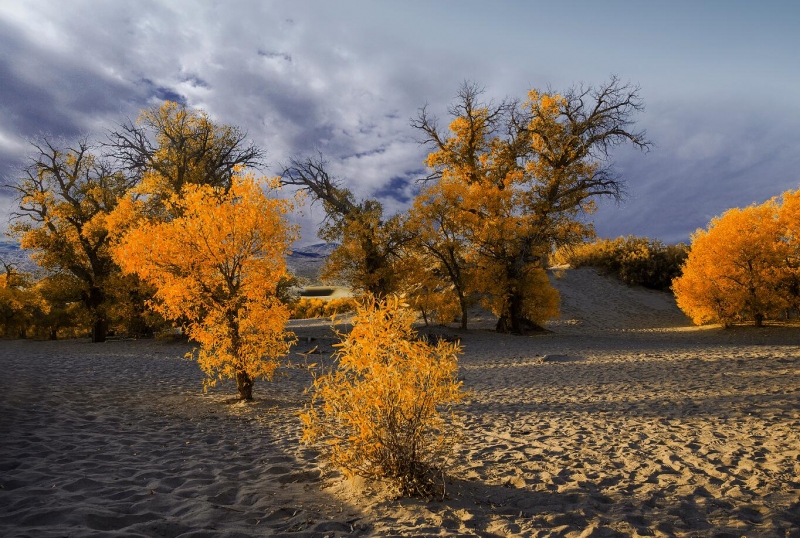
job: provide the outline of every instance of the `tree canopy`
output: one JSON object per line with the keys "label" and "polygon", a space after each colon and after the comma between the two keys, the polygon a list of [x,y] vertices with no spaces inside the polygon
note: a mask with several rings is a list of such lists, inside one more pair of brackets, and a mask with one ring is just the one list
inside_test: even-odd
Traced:
{"label": "tree canopy", "polygon": [[296,235],[296,229],[287,223],[286,214],[293,209],[292,201],[266,196],[261,188],[278,188],[277,180],[256,179],[250,173],[234,177],[228,189],[206,185],[185,185],[179,195],[172,195],[166,206],[181,216],[165,222],[143,220],[126,233],[114,250],[115,258],[126,273],[134,273],[155,288],[153,307],[168,319],[184,321],[189,337],[201,344],[196,359],[207,376],[206,385],[211,386],[219,379],[232,378],[236,380],[239,397],[246,400],[252,399],[253,381],[259,378],[271,379],[279,358],[287,353],[293,338],[284,329],[290,310],[277,296],[279,282],[287,275],[285,256]]}
{"label": "tree canopy", "polygon": [[[633,129],[633,115],[644,108],[637,88],[613,79],[597,87],[573,87],[562,93],[532,89],[525,100],[507,99],[499,103],[482,102],[482,91],[476,84],[464,83],[449,111],[451,118],[445,130],[424,107],[412,123],[432,150],[425,161],[430,170],[409,212],[387,215],[379,199],[356,197],[343,180],[330,175],[323,157],[295,158],[282,170],[280,182],[304,191],[323,205],[326,217],[318,233],[322,240],[338,244],[323,270],[324,280],[346,282],[357,292],[382,297],[399,292],[438,322],[448,322],[460,315],[461,326],[467,328],[468,308],[479,300],[498,316],[497,331],[518,333],[541,328],[541,323],[558,313],[558,296],[546,276],[547,260],[555,248],[591,237],[594,229],[585,216],[594,212],[594,200],[601,196],[619,197],[624,183],[611,170],[610,152],[621,143],[647,150],[645,134]],[[83,303],[92,316],[96,339],[101,339],[109,317],[127,319],[121,326],[146,328],[150,324],[143,304],[154,293],[143,272],[130,268],[123,277],[109,253],[110,245],[136,236],[133,232],[184,218],[183,211],[195,211],[178,198],[210,187],[218,198],[235,186],[237,168],[261,165],[264,155],[239,128],[215,123],[206,113],[169,101],[142,111],[137,120],[124,122],[109,134],[100,154],[85,141],[64,150],[47,141],[35,146],[39,154],[15,187],[20,195],[20,217],[14,228],[26,248],[34,249],[37,262],[52,272],[67,272],[81,282]],[[160,312],[172,317],[162,300]],[[800,285],[785,279],[787,288]]]}
{"label": "tree canopy", "polygon": [[737,321],[751,320],[760,327],[765,319],[779,315],[784,308],[797,305],[797,253],[800,246],[800,237],[797,233],[800,220],[799,190],[744,208],[734,208],[711,220],[707,229],[699,229],[693,234],[690,252],[681,276],[673,280],[673,287],[679,307],[697,324],[720,323],[727,326]]}
{"label": "tree canopy", "polygon": [[36,152],[30,165],[23,170],[23,177],[11,186],[17,191],[19,204],[11,230],[20,240],[22,248],[32,250],[35,263],[51,272],[65,272],[74,276],[81,284],[80,297],[92,319],[94,341],[104,341],[107,324],[106,302],[108,294],[108,280],[116,270],[109,251],[110,241],[107,219],[121,198],[132,186],[132,181],[95,153],[87,141],[83,140],[73,147],[62,148],[46,138],[40,143],[33,143]]}
{"label": "tree canopy", "polygon": [[345,281],[357,291],[381,297],[397,291],[402,273],[403,248],[410,240],[402,215],[386,217],[381,203],[373,199],[357,200],[351,191],[341,186],[341,181],[329,174],[325,160],[320,157],[295,158],[282,170],[281,180],[284,184],[298,187],[323,205],[326,217],[319,232],[322,239],[338,245],[329,258],[323,271],[323,278],[332,282]]}
{"label": "tree canopy", "polygon": [[[637,89],[614,78],[597,88],[573,88],[562,94],[531,90],[526,101],[507,100],[498,104],[480,102],[482,89],[465,82],[449,112],[452,119],[447,130],[441,130],[436,119],[423,108],[413,126],[423,133],[425,142],[434,147],[426,162],[431,170],[427,180],[437,186],[423,190],[424,199],[414,210],[440,233],[440,245],[456,245],[437,213],[446,210],[460,239],[466,247],[462,255],[451,258],[461,266],[461,275],[468,269],[475,272],[474,282],[482,282],[485,303],[499,317],[497,331],[522,333],[535,327],[557,312],[557,294],[549,285],[544,270],[549,253],[559,245],[579,241],[593,233],[592,227],[579,218],[595,209],[593,199],[604,195],[619,197],[622,183],[611,171],[609,160],[611,148],[626,142],[645,150],[649,145],[643,132],[632,131],[632,115],[643,108]],[[452,280],[452,272],[446,273],[455,287],[461,285]]]}
{"label": "tree canopy", "polygon": [[127,120],[109,134],[106,146],[110,154],[120,165],[123,171],[135,180],[137,193],[146,196],[147,202],[146,208],[152,214],[159,214],[171,196],[181,191],[184,185],[190,184],[229,188],[236,166],[256,167],[260,165],[263,158],[263,151],[246,139],[246,133],[237,127],[218,124],[212,121],[204,111],[191,109],[171,101],[166,101],[161,105],[142,110],[136,121]]}

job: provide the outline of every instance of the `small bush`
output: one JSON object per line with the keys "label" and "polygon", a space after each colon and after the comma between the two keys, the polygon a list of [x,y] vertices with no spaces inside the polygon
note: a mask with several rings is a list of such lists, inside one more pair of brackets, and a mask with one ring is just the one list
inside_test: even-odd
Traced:
{"label": "small bush", "polygon": [[349,297],[344,298],[339,298],[330,300],[326,303],[324,311],[324,317],[329,317],[341,314],[356,311],[357,303],[356,299]]}
{"label": "small bush", "polygon": [[321,299],[309,298],[301,298],[291,305],[291,319],[307,319],[323,317],[325,301]]}
{"label": "small bush", "polygon": [[616,239],[602,239],[592,242],[563,248],[556,255],[556,262],[567,263],[573,267],[589,266],[598,268],[602,272],[618,277],[629,285],[640,285],[651,289],[666,290],[670,288],[672,280],[681,274],[682,267],[688,255],[689,249],[685,244],[667,245],[658,240],[630,236]]}
{"label": "small bush", "polygon": [[354,311],[356,306],[356,299],[347,297],[327,300],[316,298],[311,298],[303,297],[291,304],[291,319],[307,319],[328,317]]}
{"label": "small bush", "polygon": [[357,474],[369,478],[390,479],[402,495],[431,496],[443,490],[442,477],[456,439],[457,426],[452,407],[464,397],[461,382],[457,380],[457,354],[461,352],[459,344],[440,341],[434,344],[418,339],[411,326],[416,314],[396,296],[379,302],[371,298],[358,306],[352,331],[338,346],[337,361],[332,370],[316,378],[311,390],[312,401],[301,417],[304,427],[303,442],[319,444],[326,459],[349,475]]}
{"label": "small bush", "polygon": [[432,323],[440,325],[445,325],[459,319],[461,311],[458,298],[452,288],[446,287],[436,287],[432,289],[425,289],[421,287],[412,292],[409,297],[409,303],[422,314],[426,326]]}

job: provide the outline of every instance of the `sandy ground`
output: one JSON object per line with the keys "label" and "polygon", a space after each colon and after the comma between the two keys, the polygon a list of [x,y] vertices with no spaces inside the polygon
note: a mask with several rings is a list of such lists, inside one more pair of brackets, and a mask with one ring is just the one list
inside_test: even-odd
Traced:
{"label": "sandy ground", "polygon": [[116,341],[108,343],[1,341],[0,350],[0,536],[366,536],[411,535],[548,536],[800,536],[800,327],[697,329],[689,327],[669,295],[626,287],[586,269],[566,271],[554,281],[563,295],[563,318],[551,324],[551,334],[523,337],[496,335],[487,330],[493,319],[478,319],[471,330],[435,329],[462,339],[461,376],[473,396],[462,408],[467,427],[453,462],[446,500],[393,499],[384,484],[347,481],[321,464],[314,450],[300,446],[298,414],[307,398],[303,391],[312,378],[305,361],[327,361],[334,340],[322,321],[295,321],[292,326],[301,338],[296,353],[315,347],[322,353],[304,357],[295,353],[278,380],[256,385],[256,403],[236,404],[234,386],[225,383],[203,396],[198,365],[183,358],[188,345],[155,341]]}

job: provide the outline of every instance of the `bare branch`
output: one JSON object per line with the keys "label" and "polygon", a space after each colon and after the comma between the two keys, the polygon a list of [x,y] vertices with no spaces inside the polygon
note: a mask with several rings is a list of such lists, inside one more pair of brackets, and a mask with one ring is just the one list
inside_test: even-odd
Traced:
{"label": "bare branch", "polygon": [[[195,183],[229,187],[234,168],[238,165],[257,168],[263,166],[264,152],[253,143],[247,143],[247,133],[234,126],[217,125],[209,120],[203,112],[187,111],[183,106],[174,114],[162,114],[160,108],[156,107],[141,116],[138,122],[128,119],[107,134],[107,140],[103,145],[124,171],[131,173],[138,179],[148,170],[159,172],[171,181],[175,193],[188,181]],[[157,151],[165,146],[171,148],[177,158],[170,160],[157,155]],[[189,169],[203,171],[200,177],[188,177]]]}
{"label": "bare branch", "polygon": [[343,217],[356,211],[357,205],[350,192],[340,186],[340,182],[326,171],[328,163],[320,152],[316,157],[309,157],[305,158],[293,157],[288,165],[282,166],[281,177],[281,182],[285,185],[299,186],[303,190],[309,193],[315,200],[319,200],[325,203],[336,213]]}

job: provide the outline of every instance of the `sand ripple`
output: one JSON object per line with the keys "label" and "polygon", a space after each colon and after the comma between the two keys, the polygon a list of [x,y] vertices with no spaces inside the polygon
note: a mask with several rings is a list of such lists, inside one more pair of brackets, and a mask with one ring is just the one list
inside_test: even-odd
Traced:
{"label": "sand ripple", "polygon": [[198,366],[182,358],[188,346],[154,341],[123,341],[106,343],[1,341],[0,351],[0,536],[343,536],[348,535],[587,536],[800,536],[800,329],[788,327],[689,330],[654,295],[651,307],[668,313],[636,326],[622,315],[587,322],[587,311],[565,305],[577,323],[551,334],[529,337],[500,336],[477,328],[467,333],[445,329],[464,343],[461,376],[473,395],[462,411],[467,428],[455,458],[445,501],[394,500],[385,485],[345,480],[319,463],[315,451],[300,447],[297,413],[305,402],[311,362],[329,363],[333,340],[323,323],[297,322],[301,353],[316,347],[318,355],[296,355],[274,383],[257,383],[257,402],[246,405],[233,402],[234,387],[227,383],[203,396]]}

